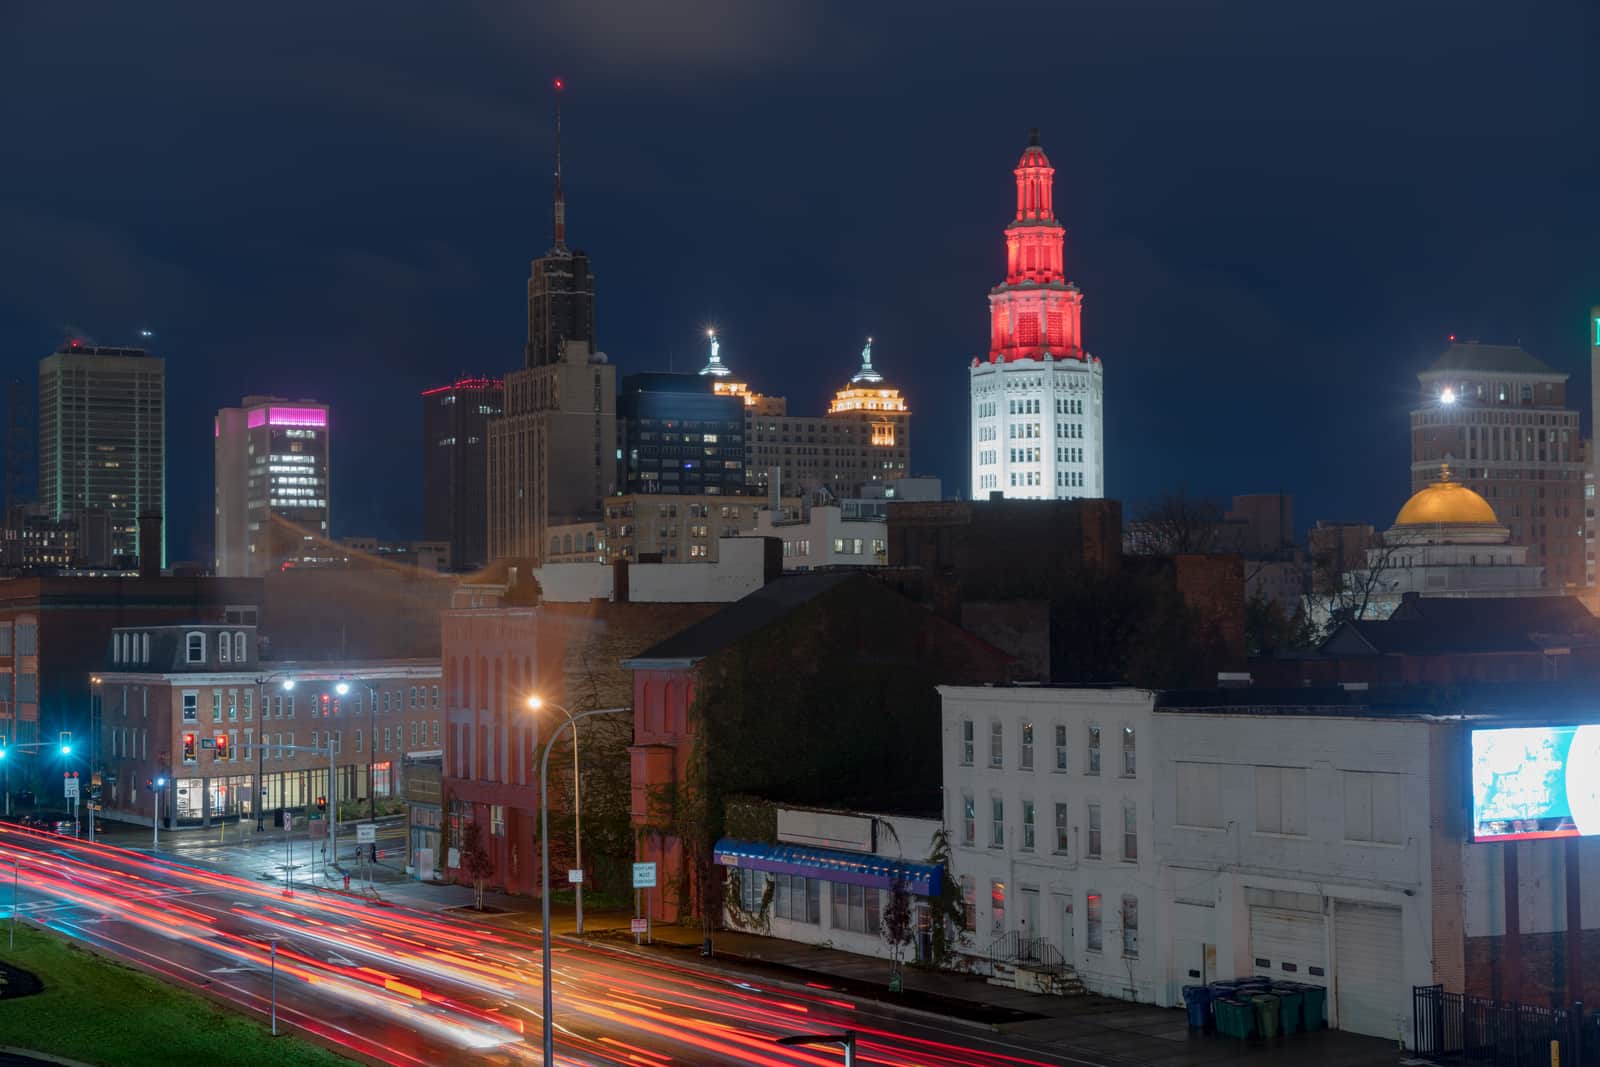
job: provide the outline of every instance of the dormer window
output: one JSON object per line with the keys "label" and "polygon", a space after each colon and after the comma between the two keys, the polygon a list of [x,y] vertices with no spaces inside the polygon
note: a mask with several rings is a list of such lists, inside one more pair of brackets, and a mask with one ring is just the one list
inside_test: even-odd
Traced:
{"label": "dormer window", "polygon": [[193,664],[202,664],[206,662],[206,640],[204,632],[192,632],[186,635],[186,663]]}
{"label": "dormer window", "polygon": [[236,663],[244,663],[247,661],[246,644],[246,634],[243,632],[234,633],[233,639],[234,645],[234,659]]}
{"label": "dormer window", "polygon": [[231,645],[228,634],[224,633],[218,635],[218,658],[220,662],[225,663],[229,662],[231,658]]}
{"label": "dormer window", "polygon": [[141,649],[140,658],[140,662],[148,663],[150,659],[150,636],[147,632],[139,636]]}

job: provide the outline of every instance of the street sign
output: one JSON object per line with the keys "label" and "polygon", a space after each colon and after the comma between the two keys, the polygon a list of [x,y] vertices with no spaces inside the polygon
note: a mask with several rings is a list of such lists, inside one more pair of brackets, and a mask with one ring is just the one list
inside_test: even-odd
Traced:
{"label": "street sign", "polygon": [[577,885],[583,883],[583,871],[580,869],[569,869],[568,877],[569,884]]}
{"label": "street sign", "polygon": [[657,865],[654,861],[646,863],[633,863],[632,868],[632,887],[636,889],[645,888],[654,888],[657,884]]}
{"label": "street sign", "polygon": [[65,791],[64,796],[67,799],[76,799],[80,797],[79,788],[79,779],[75,776],[64,778]]}
{"label": "street sign", "polygon": [[630,932],[634,934],[643,934],[647,932],[648,926],[648,919],[640,917],[630,919]]}
{"label": "street sign", "polygon": [[375,844],[376,838],[376,826],[372,823],[357,824],[357,845],[368,845]]}
{"label": "street sign", "polygon": [[215,740],[212,738],[200,738],[200,747],[204,750],[214,749],[215,745]]}

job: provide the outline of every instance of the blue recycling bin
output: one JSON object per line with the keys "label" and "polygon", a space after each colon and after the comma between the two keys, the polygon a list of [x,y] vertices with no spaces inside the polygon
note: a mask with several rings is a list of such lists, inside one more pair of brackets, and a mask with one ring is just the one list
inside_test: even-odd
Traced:
{"label": "blue recycling bin", "polygon": [[1182,990],[1187,1009],[1189,1028],[1203,1030],[1207,1029],[1210,1019],[1211,989],[1204,985],[1185,985]]}

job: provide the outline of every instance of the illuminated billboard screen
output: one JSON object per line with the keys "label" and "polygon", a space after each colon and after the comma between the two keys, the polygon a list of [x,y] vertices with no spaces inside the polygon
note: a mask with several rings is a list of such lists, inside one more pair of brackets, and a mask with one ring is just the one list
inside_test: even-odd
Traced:
{"label": "illuminated billboard screen", "polygon": [[1600,835],[1600,725],[1565,725],[1561,726],[1474,729],[1471,733],[1473,841],[1484,842]]}

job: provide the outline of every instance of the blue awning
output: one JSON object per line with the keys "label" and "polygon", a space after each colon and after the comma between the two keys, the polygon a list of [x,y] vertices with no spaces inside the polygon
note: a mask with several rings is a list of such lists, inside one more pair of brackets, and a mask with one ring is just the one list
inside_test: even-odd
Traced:
{"label": "blue awning", "polygon": [[943,866],[905,862],[875,855],[820,848],[782,844],[766,844],[725,838],[716,842],[713,861],[720,866],[798,875],[881,889],[891,889],[895,882],[904,882],[911,894],[930,897],[937,896],[942,892]]}

